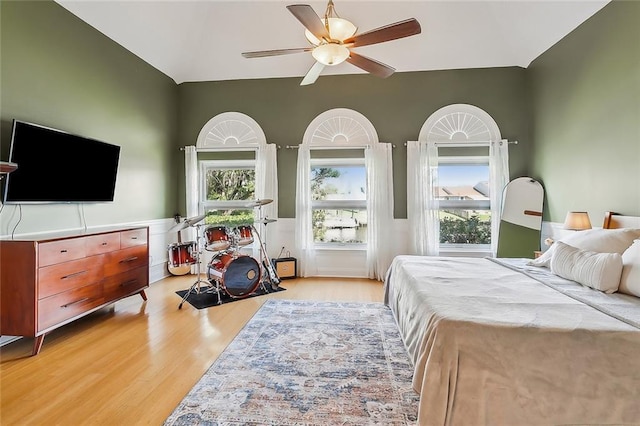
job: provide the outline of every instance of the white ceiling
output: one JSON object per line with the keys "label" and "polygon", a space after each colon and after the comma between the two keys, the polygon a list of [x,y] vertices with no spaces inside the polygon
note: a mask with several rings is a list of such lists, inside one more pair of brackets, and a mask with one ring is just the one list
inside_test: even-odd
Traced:
{"label": "white ceiling", "polygon": [[[304,76],[314,62],[310,52],[262,58],[243,59],[241,53],[247,51],[308,47],[303,26],[285,7],[290,4],[302,3],[311,5],[319,16],[324,16],[327,1],[238,0],[234,1],[200,0],[55,0],[63,7],[179,83],[185,82]],[[526,67],[538,56],[607,4],[611,0],[503,0],[497,1],[475,0],[378,1],[356,0],[333,0],[339,16],[350,20],[359,28],[358,33],[412,17],[420,22],[423,33],[409,38],[353,49],[358,53],[392,66],[399,72],[433,70],[515,66]],[[365,72],[350,64],[344,63],[334,67],[325,67],[323,74],[352,74]]]}

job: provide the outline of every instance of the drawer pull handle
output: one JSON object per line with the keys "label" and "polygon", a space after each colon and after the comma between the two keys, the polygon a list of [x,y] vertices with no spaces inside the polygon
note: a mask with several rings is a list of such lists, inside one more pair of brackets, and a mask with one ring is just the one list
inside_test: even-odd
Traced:
{"label": "drawer pull handle", "polygon": [[66,279],[71,278],[75,276],[83,274],[87,272],[87,270],[83,270],[83,271],[76,272],[65,276],[61,277],[61,279]]}
{"label": "drawer pull handle", "polygon": [[135,240],[139,237],[136,236],[131,237],[133,240]]}
{"label": "drawer pull handle", "polygon": [[103,241],[102,246],[105,246],[109,244],[106,242],[104,242]]}
{"label": "drawer pull handle", "polygon": [[59,251],[62,253],[66,253],[69,252],[65,249]]}
{"label": "drawer pull handle", "polygon": [[132,256],[132,257],[125,259],[121,260],[120,263],[126,263],[134,261],[138,259],[138,257],[136,256]]}
{"label": "drawer pull handle", "polygon": [[133,279],[129,280],[120,284],[120,287],[126,287],[137,283],[138,280],[136,279]]}
{"label": "drawer pull handle", "polygon": [[61,308],[66,308],[71,306],[77,304],[90,300],[89,296],[84,298],[80,299],[76,301],[68,303],[69,304],[61,305]]}

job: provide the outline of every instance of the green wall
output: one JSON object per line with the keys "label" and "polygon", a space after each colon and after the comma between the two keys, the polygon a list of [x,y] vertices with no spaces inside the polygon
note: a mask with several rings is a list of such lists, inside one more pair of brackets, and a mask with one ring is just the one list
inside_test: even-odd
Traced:
{"label": "green wall", "polygon": [[[171,217],[175,214],[177,201],[177,111],[176,104],[178,88],[174,81],[74,16],[54,1],[0,1],[1,33],[1,99],[0,128],[1,160],[8,160],[12,118],[28,121],[120,145],[121,152],[115,202],[83,206],[88,225],[108,224]],[[39,205],[23,207],[26,213],[18,232],[26,232],[78,226],[77,206]],[[4,207],[2,233],[6,232],[6,226],[14,206]],[[87,175],[87,181],[78,184],[90,184],[91,177]],[[55,179],[54,175],[42,179]]]}
{"label": "green wall", "polygon": [[[527,175],[527,161],[531,148],[529,115],[525,69],[515,68],[501,68],[404,73],[397,73],[386,79],[365,75],[321,76],[313,86],[299,86],[301,78],[293,78],[186,83],[179,85],[179,138],[182,145],[194,145],[199,132],[209,119],[222,112],[237,111],[248,115],[258,122],[264,131],[268,142],[283,146],[278,152],[279,217],[293,218],[295,210],[295,177],[297,150],[285,149],[285,145],[298,145],[311,121],[322,112],[335,108],[349,108],[359,112],[369,119],[377,130],[380,141],[396,144],[393,151],[395,218],[406,218],[406,150],[404,143],[409,140],[417,140],[420,129],[428,117],[439,108],[454,103],[465,103],[475,105],[490,114],[498,124],[503,138],[518,140],[519,144],[510,146],[510,166],[512,178]],[[184,201],[179,209],[184,213]]]}
{"label": "green wall", "polygon": [[[184,159],[177,147],[194,144],[201,127],[212,117],[225,111],[239,111],[253,117],[264,129],[268,142],[283,146],[299,144],[309,123],[319,114],[331,108],[351,108],[365,115],[376,128],[381,141],[394,143],[395,218],[406,218],[406,140],[415,140],[424,121],[440,107],[454,103],[469,103],[484,109],[496,120],[504,138],[520,141],[510,149],[511,177],[529,175],[542,181],[546,190],[545,220],[561,222],[567,210],[589,210],[596,225],[605,209],[640,215],[640,24],[640,2],[614,1],[534,61],[530,68],[499,68],[398,73],[385,80],[368,75],[322,76],[313,86],[299,87],[300,78],[292,78],[175,84],[171,79],[89,26],[52,1],[0,1],[1,68],[0,159],[7,160],[11,121],[14,117],[123,146],[115,202],[83,206],[90,225],[172,217],[176,213],[184,214]],[[79,216],[76,207],[44,205],[25,208],[27,213],[19,232],[67,226],[67,216]],[[281,148],[278,153],[279,169],[280,217],[294,217],[296,150]],[[3,207],[0,233],[7,232],[7,217],[16,217],[13,206]]]}
{"label": "green wall", "polygon": [[594,226],[600,226],[604,211],[610,210],[629,215],[640,215],[640,1],[614,1],[603,9],[534,61],[527,71],[531,80],[533,137],[535,143],[530,168],[533,177],[541,179],[546,189],[545,221],[562,222],[568,210],[588,211]]}

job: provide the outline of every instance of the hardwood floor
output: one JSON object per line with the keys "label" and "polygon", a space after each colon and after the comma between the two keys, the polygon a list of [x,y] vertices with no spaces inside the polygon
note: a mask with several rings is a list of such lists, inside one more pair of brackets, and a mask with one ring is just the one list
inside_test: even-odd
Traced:
{"label": "hardwood floor", "polygon": [[258,309],[269,298],[309,300],[382,302],[383,284],[378,281],[363,279],[339,279],[335,278],[283,280],[281,284],[287,291],[242,300],[199,311],[187,303],[179,310],[180,297],[174,291],[189,288],[195,279],[192,275],[170,277],[151,284],[147,291],[148,301],[144,302],[139,296],[132,296],[50,333],[45,339],[40,355],[30,357],[33,339],[22,339],[0,348],[0,422],[3,426],[16,425],[160,425]]}

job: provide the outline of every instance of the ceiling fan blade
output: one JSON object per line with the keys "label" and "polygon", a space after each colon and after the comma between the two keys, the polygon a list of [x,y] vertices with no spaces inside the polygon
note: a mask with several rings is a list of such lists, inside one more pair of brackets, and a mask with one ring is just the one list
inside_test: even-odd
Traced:
{"label": "ceiling fan blade", "polygon": [[325,66],[325,65],[321,63],[316,61],[314,65],[310,69],[305,76],[300,84],[300,86],[313,84],[317,79],[319,77]]}
{"label": "ceiling fan blade", "polygon": [[241,55],[246,58],[253,58],[274,56],[290,54],[308,52],[314,49],[312,47],[306,47],[304,48],[278,49],[274,50],[255,51],[251,52],[245,52]]}
{"label": "ceiling fan blade", "polygon": [[350,52],[350,56],[345,60],[348,62],[376,76],[383,78],[389,77],[391,75],[395,72],[394,68],[375,60],[362,55],[357,54],[353,52]]}
{"label": "ceiling fan blade", "polygon": [[352,47],[357,47],[380,43],[419,34],[421,31],[421,27],[418,21],[414,17],[406,20],[398,22],[374,29],[361,34],[356,35],[347,39],[343,43],[351,46]]}
{"label": "ceiling fan blade", "polygon": [[329,39],[329,34],[322,22],[321,18],[316,13],[310,5],[298,4],[286,6],[289,11],[301,22],[303,26],[313,34],[318,40]]}

